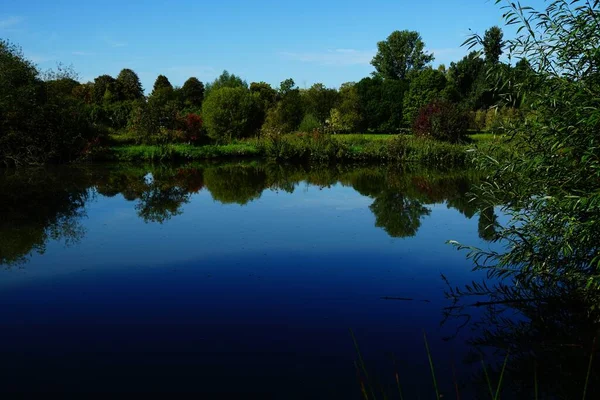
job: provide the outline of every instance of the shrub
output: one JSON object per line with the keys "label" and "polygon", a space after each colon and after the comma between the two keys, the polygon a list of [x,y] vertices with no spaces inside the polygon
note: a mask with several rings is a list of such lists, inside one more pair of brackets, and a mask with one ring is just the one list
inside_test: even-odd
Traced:
{"label": "shrub", "polygon": [[202,133],[203,122],[201,116],[193,113],[188,113],[183,119],[183,129],[185,134],[185,138],[190,142],[195,142],[199,140]]}
{"label": "shrub", "polygon": [[312,114],[306,114],[300,124],[298,130],[301,132],[309,133],[321,127],[321,125],[318,119]]}
{"label": "shrub", "polygon": [[416,136],[433,138],[439,140],[453,142],[457,142],[464,138],[468,125],[468,117],[465,112],[461,110],[451,103],[443,101],[435,101],[421,108],[413,126],[413,130]]}
{"label": "shrub", "polygon": [[252,135],[257,129],[257,121],[262,119],[259,114],[261,114],[258,94],[252,93],[245,87],[224,87],[211,90],[203,104],[202,113],[207,132],[210,137],[215,140],[227,142],[235,138],[246,137]]}
{"label": "shrub", "polygon": [[486,118],[487,112],[484,110],[478,110],[475,112],[474,123],[474,128],[479,131],[481,131],[485,130],[486,126]]}

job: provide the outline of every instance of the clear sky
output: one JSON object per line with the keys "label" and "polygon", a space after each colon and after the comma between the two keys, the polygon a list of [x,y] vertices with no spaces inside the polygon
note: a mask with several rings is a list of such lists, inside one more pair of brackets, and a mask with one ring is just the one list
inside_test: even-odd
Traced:
{"label": "clear sky", "polygon": [[[374,71],[370,61],[375,52],[377,42],[386,38],[393,30],[419,30],[429,50],[435,54],[435,65],[459,59],[468,51],[460,46],[471,29],[480,33],[490,26],[502,24],[500,8],[491,0],[370,0],[306,0],[302,1],[242,0],[215,1],[193,0],[116,0],[93,1],[69,0],[4,0],[0,9],[0,36],[21,46],[25,54],[43,70],[54,67],[59,62],[73,65],[83,82],[105,73],[116,76],[122,68],[131,68],[139,74],[145,89],[149,91],[158,73],[166,75],[174,85],[181,85],[191,75],[203,81],[211,81],[225,69],[249,81],[265,81],[274,85],[291,76],[301,88],[318,82],[337,87],[343,82],[359,80]],[[525,0],[521,2],[538,7],[544,4],[543,0]]]}

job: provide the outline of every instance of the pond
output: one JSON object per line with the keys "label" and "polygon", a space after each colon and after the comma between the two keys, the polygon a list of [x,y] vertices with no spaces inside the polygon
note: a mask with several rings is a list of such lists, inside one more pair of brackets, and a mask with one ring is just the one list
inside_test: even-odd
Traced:
{"label": "pond", "polygon": [[[476,308],[468,315],[448,316],[447,282],[456,287],[485,278],[460,251],[445,242],[452,240],[485,248],[492,246],[494,211],[480,212],[466,193],[481,179],[477,172],[409,170],[372,166],[316,167],[235,162],[224,164],[148,165],[90,165],[0,171],[0,351],[2,359],[0,386],[3,391],[189,391],[274,398],[361,398],[361,385],[368,373],[380,398],[382,392],[398,394],[396,375],[406,396],[435,397],[424,336],[426,332],[440,391],[452,396],[459,385],[464,394],[483,386],[480,359],[472,356],[473,329],[468,329],[468,321],[484,312]],[[359,361],[352,330],[366,369]]]}

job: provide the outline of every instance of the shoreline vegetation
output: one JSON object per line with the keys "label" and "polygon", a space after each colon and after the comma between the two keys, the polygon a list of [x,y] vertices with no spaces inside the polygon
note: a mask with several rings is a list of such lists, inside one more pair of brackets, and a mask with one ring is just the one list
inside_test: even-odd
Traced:
{"label": "shoreline vegetation", "polygon": [[0,39],[0,92],[4,94],[0,102],[0,166],[19,166],[94,161],[117,161],[196,160],[232,157],[259,157],[271,160],[328,162],[349,161],[405,162],[449,167],[466,165],[472,158],[467,150],[473,148],[494,154],[502,141],[481,140],[487,137],[497,138],[506,124],[522,124],[534,118],[521,91],[511,93],[515,101],[500,105],[501,95],[493,88],[500,75],[504,83],[525,82],[535,73],[526,61],[512,65],[501,62],[503,35],[501,28],[491,27],[487,32],[483,52],[475,51],[448,66],[433,67],[434,55],[428,52],[420,33],[399,29],[377,44],[378,51],[371,63],[375,70],[371,75],[354,82],[346,82],[336,88],[317,83],[302,89],[289,77],[276,86],[262,81],[250,83],[226,70],[213,81],[204,83],[192,76],[180,87],[172,84],[166,76],[158,75],[150,92],[146,92],[136,72],[125,67],[117,76],[101,75],[86,83],[82,82],[73,68],[60,65],[56,70],[43,72],[14,44]]}
{"label": "shoreline vegetation", "polygon": [[87,158],[92,161],[121,161],[125,162],[140,161],[164,162],[173,161],[194,161],[216,159],[243,158],[259,158],[271,161],[328,163],[333,162],[366,162],[418,164],[449,168],[466,166],[472,163],[476,152],[480,152],[506,158],[511,150],[512,144],[508,143],[500,136],[479,133],[467,136],[463,143],[449,143],[414,137],[409,135],[379,134],[350,134],[328,135],[316,131],[312,134],[298,133],[233,141],[226,144],[215,144],[195,145],[182,143],[146,144],[136,144],[134,140],[126,135],[110,135],[109,144],[101,148]]}

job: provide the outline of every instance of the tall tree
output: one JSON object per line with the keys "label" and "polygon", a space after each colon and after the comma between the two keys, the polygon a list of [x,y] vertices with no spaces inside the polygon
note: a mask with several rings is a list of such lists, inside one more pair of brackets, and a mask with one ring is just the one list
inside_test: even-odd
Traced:
{"label": "tall tree", "polygon": [[330,116],[331,109],[335,107],[339,101],[339,92],[335,89],[326,87],[321,83],[316,83],[303,93],[305,100],[306,108],[306,112],[311,114],[318,119],[321,124],[325,123],[326,119]]}
{"label": "tall tree", "polygon": [[424,51],[425,45],[419,33],[415,31],[403,30],[405,31],[395,31],[384,41],[378,42],[378,51],[371,63],[375,68],[379,74],[388,79],[405,79],[411,71],[421,71],[426,65],[434,60],[434,56]]}
{"label": "tall tree", "polygon": [[447,82],[445,75],[441,72],[431,68],[427,68],[419,73],[411,80],[408,92],[404,97],[404,123],[408,125],[412,125],[419,112],[420,108],[434,101],[443,97],[443,92],[446,86]]}
{"label": "tall tree", "polygon": [[212,82],[206,85],[206,91],[205,95],[207,96],[210,91],[219,89],[225,87],[235,88],[237,87],[248,88],[248,83],[238,76],[230,73],[225,69],[222,74]]}
{"label": "tall tree", "polygon": [[95,103],[100,104],[106,101],[111,102],[117,100],[118,92],[115,78],[109,75],[102,75],[94,79],[93,94],[93,98]]}
{"label": "tall tree", "polygon": [[448,78],[451,85],[458,95],[458,100],[465,103],[470,108],[478,108],[482,105],[480,100],[485,90],[485,61],[479,57],[478,52],[473,51],[458,62],[452,62],[448,71]]}
{"label": "tall tree", "polygon": [[267,110],[273,106],[277,100],[277,90],[273,89],[271,85],[265,82],[252,82],[250,85],[250,92],[258,94],[263,110]]}
{"label": "tall tree", "polygon": [[252,135],[258,128],[257,119],[260,109],[258,94],[252,93],[247,89],[242,87],[224,87],[211,91],[203,103],[202,110],[205,126],[211,138],[224,142],[232,141],[232,139]]}
{"label": "tall tree", "polygon": [[200,107],[204,98],[205,88],[203,83],[194,77],[190,77],[184,84],[182,88],[182,94],[185,104],[191,106],[196,107]]}
{"label": "tall tree", "polygon": [[116,80],[121,96],[123,100],[135,100],[140,99],[144,97],[143,87],[137,74],[133,70],[129,69],[122,69],[118,76]]}
{"label": "tall tree", "polygon": [[503,34],[502,29],[496,26],[493,26],[485,32],[483,40],[483,48],[485,56],[486,61],[491,64],[497,64],[499,61],[499,59],[503,52]]}
{"label": "tall tree", "polygon": [[168,90],[172,91],[173,87],[167,77],[163,75],[159,75],[156,80],[153,87],[153,91],[152,94],[154,94],[160,91],[164,90]]}

